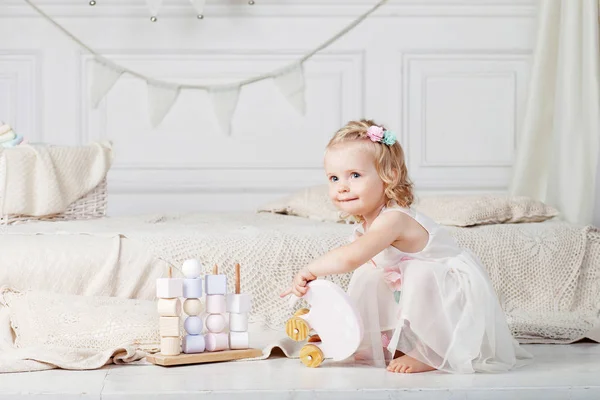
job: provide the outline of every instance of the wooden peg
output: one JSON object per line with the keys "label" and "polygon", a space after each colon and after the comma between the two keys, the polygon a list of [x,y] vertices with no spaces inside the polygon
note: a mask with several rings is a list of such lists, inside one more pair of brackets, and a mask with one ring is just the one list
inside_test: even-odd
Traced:
{"label": "wooden peg", "polygon": [[241,284],[240,279],[240,264],[238,263],[236,263],[235,268],[235,292],[236,294],[240,294],[240,288]]}
{"label": "wooden peg", "polygon": [[213,275],[217,275],[218,273],[218,266],[216,263],[213,267]]}

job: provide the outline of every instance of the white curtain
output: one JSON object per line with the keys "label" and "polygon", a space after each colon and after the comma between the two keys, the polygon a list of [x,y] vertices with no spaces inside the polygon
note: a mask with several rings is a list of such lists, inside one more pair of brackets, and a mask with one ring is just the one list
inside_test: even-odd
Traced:
{"label": "white curtain", "polygon": [[559,209],[563,218],[571,222],[587,224],[593,222],[600,129],[600,97],[599,93],[600,75],[599,63],[600,59],[598,11],[598,0],[539,0],[538,28],[529,91],[517,152],[511,188],[511,194],[529,196],[545,202]]}

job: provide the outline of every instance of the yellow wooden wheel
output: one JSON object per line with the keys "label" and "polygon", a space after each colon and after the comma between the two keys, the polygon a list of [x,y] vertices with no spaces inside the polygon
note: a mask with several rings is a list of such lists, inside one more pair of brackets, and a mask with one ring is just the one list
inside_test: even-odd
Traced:
{"label": "yellow wooden wheel", "polygon": [[315,345],[309,344],[302,347],[300,351],[300,358],[303,364],[309,367],[314,368],[320,366],[323,361],[324,356],[320,348]]}
{"label": "yellow wooden wheel", "polygon": [[286,332],[288,336],[292,339],[296,341],[301,341],[307,338],[308,334],[309,334],[310,328],[307,322],[303,319],[299,317],[295,316],[287,321],[286,326]]}
{"label": "yellow wooden wheel", "polygon": [[310,310],[306,308],[304,308],[297,310],[294,314],[294,316],[300,316],[308,313]]}

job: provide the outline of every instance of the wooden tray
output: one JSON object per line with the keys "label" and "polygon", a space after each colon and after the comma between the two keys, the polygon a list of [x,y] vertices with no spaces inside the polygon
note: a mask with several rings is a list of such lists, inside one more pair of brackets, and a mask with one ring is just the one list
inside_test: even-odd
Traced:
{"label": "wooden tray", "polygon": [[171,366],[193,364],[226,361],[241,359],[258,357],[262,355],[262,350],[251,348],[252,349],[236,350],[227,350],[212,352],[207,352],[191,354],[182,354],[175,356],[166,356],[159,353],[147,356],[146,359],[151,363],[162,366]]}

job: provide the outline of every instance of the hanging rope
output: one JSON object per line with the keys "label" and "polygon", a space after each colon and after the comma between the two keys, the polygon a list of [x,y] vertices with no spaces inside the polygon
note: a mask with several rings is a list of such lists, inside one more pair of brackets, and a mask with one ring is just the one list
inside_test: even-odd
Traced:
{"label": "hanging rope", "polygon": [[333,43],[359,24],[370,15],[386,3],[389,0],[381,0],[377,3],[369,10],[332,37],[307,54],[302,57],[297,61],[291,63],[285,67],[274,71],[236,82],[236,83],[217,85],[198,85],[169,82],[152,78],[127,68],[108,59],[95,51],[79,39],[38,7],[30,0],[23,0],[30,6],[41,16],[52,24],[69,37],[80,46],[84,48],[91,54],[95,56],[96,60],[104,65],[122,73],[126,73],[144,80],[155,86],[176,89],[225,90],[235,88],[278,76],[285,72],[290,70],[312,57],[312,56]]}

